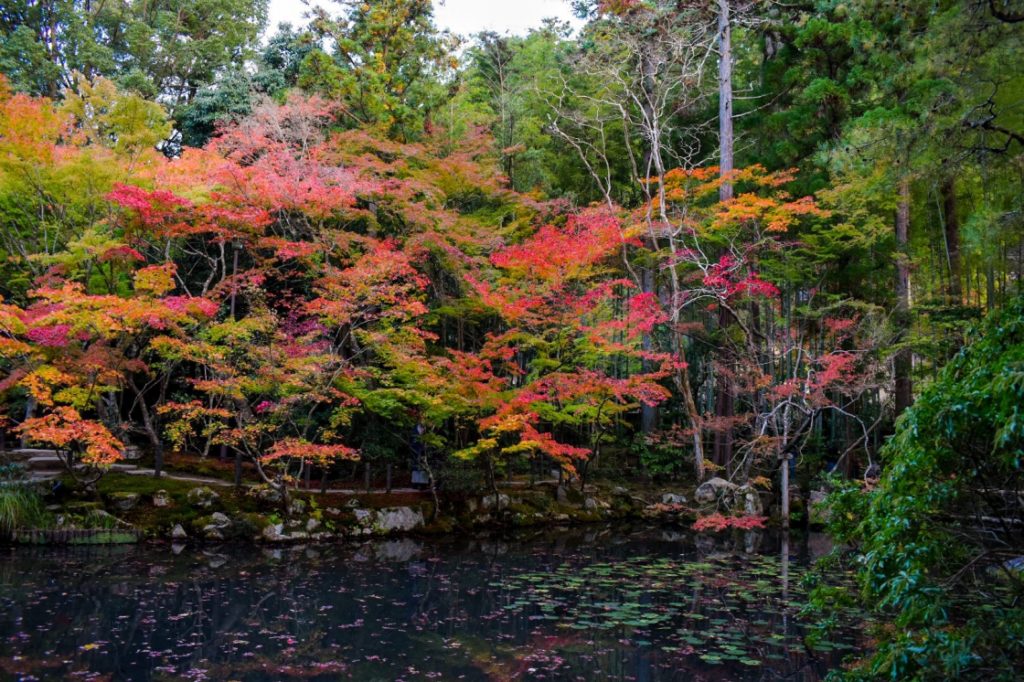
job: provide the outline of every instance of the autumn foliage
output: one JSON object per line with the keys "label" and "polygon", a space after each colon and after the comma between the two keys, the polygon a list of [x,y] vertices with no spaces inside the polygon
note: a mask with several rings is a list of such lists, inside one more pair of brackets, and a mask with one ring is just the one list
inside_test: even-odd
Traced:
{"label": "autumn foliage", "polygon": [[[382,430],[401,435],[417,428],[432,455],[481,466],[492,487],[497,473],[526,461],[549,464],[585,481],[590,465],[636,426],[641,410],[665,409],[674,430],[702,439],[723,426],[697,412],[676,413],[674,403],[693,388],[683,312],[728,309],[739,325],[752,309],[767,316],[781,296],[777,264],[797,247],[794,231],[805,221],[826,215],[811,200],[786,194],[791,175],[752,167],[731,175],[738,194],[723,204],[715,198],[722,179],[716,168],[672,170],[659,180],[665,189],[655,206],[683,246],[667,252],[638,214],[609,206],[578,209],[514,193],[498,170],[485,132],[476,129],[457,147],[441,131],[412,145],[377,138],[365,131],[337,129],[337,104],[292,92],[283,102],[260,101],[248,117],[222,128],[208,145],[169,161],[140,148],[104,147],[89,216],[56,246],[27,258],[34,276],[0,305],[0,346],[4,375],[0,388],[12,400],[29,400],[29,416],[17,431],[30,440],[73,453],[75,466],[98,470],[118,460],[126,443],[211,454],[224,448],[253,462],[262,482],[283,491],[312,466],[325,473],[338,461],[358,459]],[[819,411],[858,378],[862,360],[847,349],[852,322],[836,314],[826,322],[830,348],[809,353],[786,328],[764,333],[753,320],[741,325],[747,342],[732,342],[728,371],[737,389],[757,398],[730,426],[750,434],[745,470],[760,467],[777,440],[779,405]],[[44,99],[7,94],[0,101],[5,164],[51,171],[85,161],[91,144],[64,133],[89,123]],[[780,377],[767,359],[802,347],[806,355],[798,373]],[[656,268],[683,284],[676,294],[644,282],[639,269]]]}
{"label": "autumn foliage", "polygon": [[725,516],[718,513],[698,518],[692,525],[693,530],[700,532],[720,532],[728,529],[749,530],[765,528],[767,518],[762,516]]}

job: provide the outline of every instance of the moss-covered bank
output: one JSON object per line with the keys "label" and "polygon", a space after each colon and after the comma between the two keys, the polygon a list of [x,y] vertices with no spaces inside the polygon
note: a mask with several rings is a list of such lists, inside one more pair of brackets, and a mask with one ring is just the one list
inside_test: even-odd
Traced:
{"label": "moss-covered bank", "polygon": [[289,510],[267,489],[249,487],[238,489],[229,486],[111,472],[90,492],[75,491],[68,483],[52,485],[40,491],[47,512],[34,518],[32,526],[19,528],[7,535],[8,540],[33,543],[126,542],[149,540],[202,543],[221,542],[281,543],[410,534],[445,534],[485,528],[496,529],[569,525],[642,518],[664,518],[690,523],[701,510],[690,504],[694,491],[674,486],[640,485],[628,487],[599,483],[582,490],[551,483],[512,482],[495,494],[449,494],[440,496],[440,510],[429,492],[322,493],[294,491]]}

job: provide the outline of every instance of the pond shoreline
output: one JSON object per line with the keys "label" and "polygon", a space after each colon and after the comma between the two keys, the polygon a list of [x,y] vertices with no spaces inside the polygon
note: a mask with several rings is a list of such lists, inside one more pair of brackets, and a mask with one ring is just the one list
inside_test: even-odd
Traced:
{"label": "pond shoreline", "polygon": [[689,528],[699,516],[715,513],[771,517],[771,495],[765,491],[752,496],[700,495],[701,491],[681,485],[632,487],[602,483],[570,488],[552,482],[504,487],[496,494],[449,494],[440,496],[442,513],[436,513],[433,497],[428,491],[389,493],[374,491],[365,494],[327,495],[303,491],[292,492],[289,511],[265,491],[212,488],[180,481],[110,475],[95,496],[85,499],[70,496],[48,505],[52,528],[17,528],[4,540],[13,545],[150,543],[270,545],[411,536],[447,536],[482,531],[508,532],[539,527],[570,528],[608,522],[659,521]]}

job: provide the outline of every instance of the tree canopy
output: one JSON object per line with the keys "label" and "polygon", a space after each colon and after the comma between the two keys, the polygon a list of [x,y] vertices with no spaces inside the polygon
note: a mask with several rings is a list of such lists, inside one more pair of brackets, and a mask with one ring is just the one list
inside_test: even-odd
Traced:
{"label": "tree canopy", "polygon": [[[267,3],[242,0],[8,2],[0,10],[0,405],[11,435],[58,450],[70,471],[89,487],[133,445],[151,451],[156,469],[184,453],[249,461],[255,482],[283,494],[314,469],[325,482],[348,460],[428,469],[432,489],[463,486],[494,491],[499,477],[555,470],[562,488],[603,476],[642,480],[761,482],[788,512],[790,473],[805,509],[813,489],[837,487],[835,531],[859,551],[865,599],[896,627],[879,630],[877,653],[852,675],[910,677],[1007,675],[1019,661],[1019,581],[996,578],[1020,547],[1021,361],[1024,277],[1023,23],[1008,3],[949,0],[921,3],[875,0],[770,2],[633,0],[574,3],[582,28],[549,21],[525,35],[454,36],[438,27],[428,0],[341,1],[311,9],[307,23],[265,30]],[[959,588],[992,591],[988,609],[958,602]]]}

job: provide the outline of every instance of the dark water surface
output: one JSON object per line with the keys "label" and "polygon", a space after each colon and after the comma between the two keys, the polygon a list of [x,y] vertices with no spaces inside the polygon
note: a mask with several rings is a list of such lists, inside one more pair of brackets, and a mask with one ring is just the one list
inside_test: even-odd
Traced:
{"label": "dark water surface", "polygon": [[828,549],[823,537],[782,539],[764,534],[712,539],[660,528],[618,526],[575,531],[554,529],[515,537],[446,541],[399,540],[270,549],[239,545],[204,551],[158,546],[50,549],[0,548],[0,675],[3,679],[136,680],[644,680],[817,680],[855,649],[855,630],[809,647],[805,635],[808,624],[797,615],[807,595],[800,580],[812,555]]}

